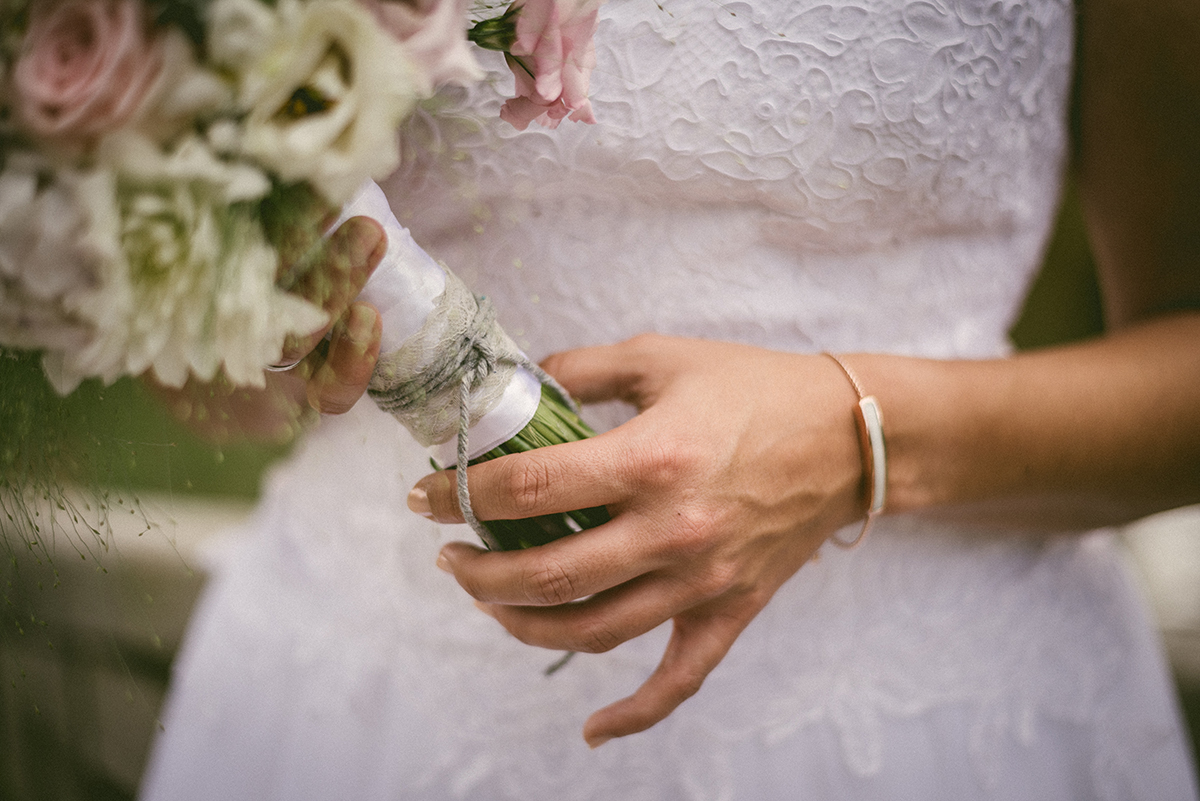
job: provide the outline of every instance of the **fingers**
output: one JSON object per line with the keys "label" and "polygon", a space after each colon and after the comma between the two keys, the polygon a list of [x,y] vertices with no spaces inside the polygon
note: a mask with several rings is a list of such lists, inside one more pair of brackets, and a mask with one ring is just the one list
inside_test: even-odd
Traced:
{"label": "fingers", "polygon": [[651,574],[630,581],[581,601],[549,607],[540,607],[477,603],[477,607],[498,621],[515,638],[528,645],[550,649],[589,653],[603,653],[627,641],[646,633],[680,613],[696,600],[687,594],[686,583]]}
{"label": "fingers", "polygon": [[[378,222],[366,217],[354,217],[344,223],[325,241],[318,246],[319,250],[292,271],[290,289],[328,312],[332,321],[338,320],[360,292],[386,250],[386,236]],[[305,337],[289,337],[284,347],[283,361],[294,361],[304,357],[313,350],[329,330],[328,326]]]}
{"label": "fingers", "polygon": [[[589,439],[504,457],[472,466],[469,474],[473,512],[479,520],[520,519],[599,506],[614,506],[648,483],[670,484],[685,465],[690,451],[680,442],[670,442],[641,416],[615,430]],[[618,345],[578,349],[550,357],[544,364],[567,382],[566,388],[586,401],[620,397],[643,408],[652,403],[666,371],[650,368],[662,349],[675,346],[672,339],[648,335]],[[412,509],[443,523],[462,523],[453,477],[438,473],[418,481],[408,500]]]}
{"label": "fingers", "polygon": [[[629,495],[633,479],[632,466],[639,458],[625,443],[625,438],[605,434],[582,441],[540,448],[531,452],[510,455],[471,466],[468,475],[473,512],[479,520],[520,519],[606,505]],[[454,523],[463,521],[457,498],[454,473],[446,471],[425,477],[416,483],[410,497],[410,508],[427,513],[437,522]]]}
{"label": "fingers", "polygon": [[[657,669],[634,694],[594,713],[584,726],[584,738],[593,749],[613,738],[648,730],[697,692],[762,605],[760,596],[750,593],[721,597],[681,613],[675,608],[696,603],[689,588],[648,574],[584,601],[545,608],[511,606],[499,603],[478,603],[478,607],[501,623],[517,639],[529,645],[588,653],[601,653],[654,628],[665,619],[674,617],[674,631]],[[514,553],[487,553],[464,543],[454,543],[443,548],[443,555],[458,568],[469,568],[472,559],[477,563],[535,554],[551,546]],[[565,581],[571,589],[560,594],[578,596],[578,588]],[[463,571],[455,572],[461,583]]]}
{"label": "fingers", "polygon": [[596,748],[613,738],[644,731],[664,719],[681,704],[697,692],[707,677],[727,653],[750,619],[740,615],[714,614],[710,616],[676,618],[672,635],[662,660],[656,670],[634,694],[594,713],[584,725],[583,736],[590,747]]}
{"label": "fingers", "polygon": [[216,445],[248,441],[266,444],[281,444],[291,441],[305,422],[306,412],[304,378],[295,371],[283,373],[271,373],[266,376],[266,387],[259,389],[233,386],[222,374],[210,382],[201,382],[192,376],[182,388],[166,387],[156,382],[151,375],[143,376],[143,385],[164,403],[173,416],[201,438]]}
{"label": "fingers", "polygon": [[[477,600],[489,603],[543,607],[568,603],[604,591],[657,569],[663,565],[663,558],[648,548],[636,553],[624,528],[610,524],[575,534],[539,547],[518,551],[488,552],[464,543],[451,543],[444,547],[439,557],[439,566],[453,574],[461,586]],[[546,647],[569,647],[549,633],[555,623],[548,618],[543,624],[526,621],[528,640]],[[658,617],[658,623],[671,615],[666,614]],[[519,624],[518,616],[511,619]]]}
{"label": "fingers", "polygon": [[379,355],[382,326],[379,316],[373,307],[365,303],[354,303],[347,314],[334,328],[329,350],[323,362],[315,371],[307,386],[308,403],[316,410],[325,414],[339,414],[349,410],[365,392]]}

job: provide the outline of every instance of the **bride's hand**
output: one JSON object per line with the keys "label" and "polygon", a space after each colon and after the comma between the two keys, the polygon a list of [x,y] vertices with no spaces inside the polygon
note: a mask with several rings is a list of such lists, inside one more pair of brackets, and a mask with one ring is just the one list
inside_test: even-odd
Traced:
{"label": "bride's hand", "polygon": [[[862,516],[861,459],[852,411],[856,394],[837,366],[828,358],[779,353],[746,346],[646,335],[618,345],[569,351],[549,358],[543,366],[584,403],[621,398],[641,412],[628,423],[592,439],[501,458],[470,467],[471,504],[478,519],[518,518],[605,505],[614,518],[607,524],[525,551],[487,552],[462,542],[446,545],[438,561],[484,609],[522,642],[553,649],[600,653],[673,619],[673,633],[660,665],[636,693],[591,715],[583,733],[591,746],[651,727],[692,695],[782,583],[803,566],[832,532]],[[436,473],[419,481],[409,505],[443,522],[461,521],[450,473]]]}
{"label": "bride's hand", "polygon": [[386,250],[386,237],[379,223],[367,217],[353,217],[342,224],[326,241],[314,268],[299,270],[295,268],[300,256],[290,256],[287,247],[281,248],[285,265],[280,278],[293,291],[323,309],[329,317],[330,324],[304,337],[290,337],[285,341],[281,363],[299,362],[293,370],[268,374],[268,378],[291,374],[304,380],[304,395],[312,408],[324,414],[339,414],[349,410],[365,392],[379,354],[382,328],[377,311],[367,303],[355,301]]}
{"label": "bride's hand", "polygon": [[381,332],[379,317],[373,306],[355,300],[386,250],[386,237],[379,223],[365,217],[354,217],[342,224],[326,241],[319,238],[319,224],[293,226],[280,244],[281,260],[279,283],[321,307],[328,314],[328,325],[304,337],[289,337],[284,344],[281,364],[296,364],[290,370],[265,373],[265,388],[235,387],[221,376],[207,383],[191,379],[180,389],[162,386],[148,373],[143,382],[167,407],[174,416],[203,438],[216,442],[244,440],[280,442],[290,439],[310,409],[331,415],[348,411],[364,393],[378,357]]}

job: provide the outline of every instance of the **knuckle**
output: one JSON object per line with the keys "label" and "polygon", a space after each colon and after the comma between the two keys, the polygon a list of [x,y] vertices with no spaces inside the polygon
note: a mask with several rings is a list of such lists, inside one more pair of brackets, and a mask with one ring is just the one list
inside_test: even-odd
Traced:
{"label": "knuckle", "polygon": [[285,338],[281,351],[280,362],[286,363],[297,361],[306,357],[312,350],[316,342],[316,331],[313,335],[301,336],[290,334]]}
{"label": "knuckle", "polygon": [[726,595],[739,589],[741,582],[739,565],[730,560],[717,560],[701,573],[694,586],[695,591],[703,598],[713,598]]}
{"label": "knuckle", "polygon": [[531,517],[541,512],[544,503],[554,482],[553,471],[543,460],[532,458],[510,459],[507,483],[509,501],[513,513],[519,518]]}
{"label": "knuckle", "polygon": [[663,541],[664,550],[677,560],[693,560],[703,557],[711,551],[716,544],[717,526],[716,518],[705,510],[684,505],[676,509],[670,520],[670,529]]}
{"label": "knuckle", "polygon": [[680,488],[687,485],[701,457],[688,439],[676,436],[658,436],[643,443],[642,449],[637,462],[642,481],[651,488],[660,490]]}
{"label": "knuckle", "polygon": [[357,395],[347,389],[338,379],[333,369],[327,363],[319,368],[309,382],[308,389],[308,394],[310,405],[323,414],[335,415],[347,412],[354,404],[357,399]]}
{"label": "knuckle", "polygon": [[751,614],[756,614],[768,605],[773,596],[773,591],[766,587],[757,585],[747,589],[744,594],[743,605],[748,609],[752,610]]}
{"label": "knuckle", "polygon": [[564,604],[575,599],[575,583],[569,570],[561,563],[555,560],[543,559],[536,569],[530,573],[523,583],[523,594],[532,604],[548,606]]}
{"label": "knuckle", "polygon": [[676,706],[694,695],[700,690],[707,676],[705,672],[697,668],[691,667],[673,669],[666,684],[668,696]]}
{"label": "knuckle", "polygon": [[611,650],[623,642],[624,638],[604,620],[593,620],[586,625],[581,632],[579,642],[575,649],[582,652],[595,654],[604,653]]}

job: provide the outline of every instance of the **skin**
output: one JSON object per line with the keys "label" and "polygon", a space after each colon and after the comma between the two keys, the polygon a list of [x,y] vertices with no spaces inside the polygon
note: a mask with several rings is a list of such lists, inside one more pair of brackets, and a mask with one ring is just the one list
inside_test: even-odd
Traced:
{"label": "skin", "polygon": [[[590,440],[497,459],[471,468],[473,510],[479,519],[517,518],[606,504],[614,519],[608,524],[532,550],[492,554],[468,543],[447,544],[437,560],[487,613],[523,642],[551,649],[601,653],[670,619],[674,630],[659,667],[634,694],[592,714],[582,732],[591,746],[652,727],[694,693],[778,587],[810,561],[831,534],[864,514],[862,466],[852,413],[857,397],[836,364],[822,356],[781,353],[735,344],[645,335],[626,342],[556,354],[542,365],[583,402],[623,399],[641,412],[629,423]],[[1105,296],[1108,334],[1094,340],[993,361],[933,361],[878,354],[846,354],[845,360],[884,408],[889,460],[887,512],[1006,522],[1052,530],[1082,530],[1200,501],[1200,127],[1200,7],[1192,0],[1090,0],[1082,10],[1079,129],[1075,167]],[[342,349],[336,336],[328,359],[310,354],[311,369],[289,377],[322,412],[343,411],[362,393],[378,350],[378,323],[370,336]],[[408,498],[412,510],[449,524],[462,521],[449,475],[437,472],[420,480]],[[368,226],[354,222],[349,288],[373,265]],[[333,319],[347,320],[351,290],[325,305]],[[318,337],[289,347],[289,357],[307,353]]]}

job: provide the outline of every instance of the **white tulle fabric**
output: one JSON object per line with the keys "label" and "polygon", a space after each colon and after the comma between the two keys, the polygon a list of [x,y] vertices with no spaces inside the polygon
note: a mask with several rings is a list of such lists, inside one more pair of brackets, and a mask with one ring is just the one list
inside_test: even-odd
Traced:
{"label": "white tulle fabric", "polygon": [[[1118,547],[1105,532],[1046,539],[1011,531],[955,528],[917,518],[884,518],[858,551],[827,549],[780,590],[695,697],[653,730],[588,751],[579,733],[587,713],[633,691],[655,666],[668,633],[663,628],[603,655],[580,655],[550,678],[541,673],[558,655],[520,645],[484,616],[433,562],[440,544],[470,532],[428,524],[405,511],[404,495],[429,467],[407,433],[367,402],[312,432],[300,452],[272,475],[259,511],[220,566],[193,623],[144,790],[145,799],[843,799],[1194,799],[1192,773],[1160,650]],[[486,85],[446,92],[405,131],[405,167],[387,186],[395,210],[421,243],[495,303],[507,330],[532,356],[651,331],[737,340],[797,351],[867,349],[940,357],[993,357],[1008,352],[1006,334],[1038,262],[1056,202],[1063,154],[1074,11],[1066,0],[807,0],[720,4],[704,0],[610,0],[603,12],[592,96],[599,124],[517,133],[495,120],[510,79],[498,60]],[[611,425],[630,412],[604,407],[590,416]]]}

